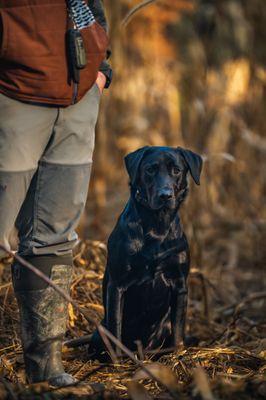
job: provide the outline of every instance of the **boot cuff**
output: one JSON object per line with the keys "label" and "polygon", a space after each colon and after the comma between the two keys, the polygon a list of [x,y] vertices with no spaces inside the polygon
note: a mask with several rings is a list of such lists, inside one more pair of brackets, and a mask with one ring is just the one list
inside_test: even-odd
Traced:
{"label": "boot cuff", "polygon": [[[16,261],[12,264],[12,277],[13,285],[15,292],[23,291],[40,290],[48,288],[48,284],[35,274],[20,263]],[[59,256],[54,255],[36,256],[27,256],[23,258],[30,263],[43,273],[49,278],[53,277],[52,276],[52,271],[53,267],[58,266],[64,266],[67,271],[66,273],[69,274],[69,269],[73,270],[72,269],[73,263],[72,253]]]}

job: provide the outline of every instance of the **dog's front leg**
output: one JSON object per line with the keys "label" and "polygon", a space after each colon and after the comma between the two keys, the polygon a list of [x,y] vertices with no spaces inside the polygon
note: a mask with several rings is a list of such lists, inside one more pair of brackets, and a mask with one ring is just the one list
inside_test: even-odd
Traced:
{"label": "dog's front leg", "polygon": [[171,310],[171,317],[172,339],[172,344],[175,348],[183,344],[185,337],[185,327],[187,307],[187,300],[188,296],[187,285],[185,277],[182,275],[179,279],[178,287],[173,290]]}
{"label": "dog's front leg", "polygon": [[[116,284],[109,280],[107,287],[106,308],[106,322],[107,328],[120,342],[122,338],[122,324],[123,302],[123,294],[124,290],[116,286]],[[121,351],[117,346],[116,350],[117,356],[120,357],[121,355]]]}

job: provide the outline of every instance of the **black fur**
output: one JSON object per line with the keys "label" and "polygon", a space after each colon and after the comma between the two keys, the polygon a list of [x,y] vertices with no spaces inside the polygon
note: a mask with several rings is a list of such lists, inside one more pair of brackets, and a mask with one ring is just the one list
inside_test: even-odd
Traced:
{"label": "black fur", "polygon": [[[202,165],[202,160],[200,156],[190,151],[181,148],[159,147],[150,147],[146,146],[126,156],[125,163],[130,179],[131,196],[128,202],[109,238],[108,245],[108,259],[103,284],[103,298],[105,313],[103,324],[119,339],[132,350],[136,350],[136,341],[141,341],[143,349],[153,349],[159,347],[177,346],[184,337],[185,319],[187,304],[187,288],[186,281],[189,271],[189,250],[186,237],[181,227],[178,211],[188,192],[187,174],[190,173],[195,182],[199,184]],[[97,330],[93,336],[89,351],[95,350],[99,354],[104,349]]]}

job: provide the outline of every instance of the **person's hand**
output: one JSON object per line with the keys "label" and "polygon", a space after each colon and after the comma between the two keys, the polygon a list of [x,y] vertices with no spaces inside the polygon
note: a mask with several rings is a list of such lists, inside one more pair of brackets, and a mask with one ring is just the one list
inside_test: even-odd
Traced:
{"label": "person's hand", "polygon": [[100,92],[102,93],[105,86],[106,81],[106,77],[103,73],[99,71],[98,74],[96,81],[96,83],[98,87]]}

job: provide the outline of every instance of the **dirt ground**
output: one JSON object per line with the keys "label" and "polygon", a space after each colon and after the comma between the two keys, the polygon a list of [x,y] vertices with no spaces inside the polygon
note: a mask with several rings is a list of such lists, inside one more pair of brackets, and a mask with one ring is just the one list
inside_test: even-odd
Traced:
{"label": "dirt ground", "polygon": [[[263,290],[263,270],[254,274],[252,268],[240,267],[224,270],[220,267],[213,271],[199,270],[192,266],[189,282],[189,306],[187,332],[197,336],[200,341],[198,347],[180,349],[173,353],[167,354],[145,355],[145,364],[164,386],[150,379],[131,361],[127,360],[115,365],[105,365],[98,362],[89,360],[84,347],[72,349],[64,348],[64,363],[66,371],[74,375],[79,381],[77,386],[64,389],[53,389],[44,384],[26,385],[21,347],[18,330],[18,314],[11,284],[9,264],[11,260],[7,260],[6,264],[1,266],[0,279],[0,399],[110,399],[129,398],[136,399],[201,399],[205,400],[218,399],[263,399],[266,395],[265,366],[266,349],[265,328],[265,300],[266,294]],[[100,321],[103,311],[101,300],[101,286],[106,256],[106,247],[104,243],[92,241],[81,242],[76,251],[74,277],[72,285],[72,295],[82,309],[86,309],[93,320]],[[70,306],[67,339],[75,338],[92,332],[93,328],[87,321]]]}

